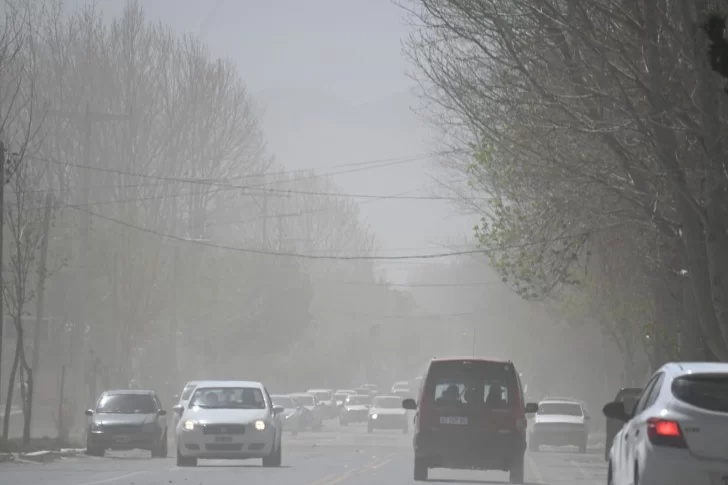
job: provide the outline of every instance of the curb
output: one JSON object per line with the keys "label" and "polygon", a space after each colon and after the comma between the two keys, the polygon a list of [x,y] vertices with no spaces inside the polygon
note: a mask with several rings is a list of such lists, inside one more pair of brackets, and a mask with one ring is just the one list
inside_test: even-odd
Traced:
{"label": "curb", "polygon": [[38,451],[30,453],[21,453],[17,456],[21,459],[27,461],[31,461],[40,463],[44,463],[57,460],[61,457],[61,453],[58,451],[52,451],[46,450],[44,451]]}

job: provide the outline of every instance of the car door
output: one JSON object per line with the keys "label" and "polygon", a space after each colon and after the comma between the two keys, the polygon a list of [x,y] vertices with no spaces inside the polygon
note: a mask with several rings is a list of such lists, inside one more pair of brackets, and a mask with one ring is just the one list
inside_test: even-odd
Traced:
{"label": "car door", "polygon": [[654,375],[646,387],[638,402],[630,419],[623,430],[624,450],[621,458],[621,462],[623,483],[631,483],[634,473],[634,468],[635,464],[638,460],[638,452],[640,448],[640,442],[646,437],[646,421],[649,417],[645,411],[656,401],[662,383],[664,379],[664,373],[660,372]]}

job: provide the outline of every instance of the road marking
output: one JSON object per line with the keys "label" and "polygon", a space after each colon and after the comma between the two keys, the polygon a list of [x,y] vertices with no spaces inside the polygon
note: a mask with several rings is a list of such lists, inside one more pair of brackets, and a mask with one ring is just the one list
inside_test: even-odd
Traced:
{"label": "road marking", "polygon": [[147,471],[139,471],[119,476],[106,479],[89,482],[85,482],[76,485],[99,485],[113,482],[134,476],[139,476],[137,475],[148,473]]}
{"label": "road marking", "polygon": [[350,478],[355,475],[372,472],[393,460],[393,456],[388,457],[376,459],[369,463],[361,467],[356,468],[338,476],[330,481],[318,485],[336,485]]}
{"label": "road marking", "polygon": [[328,480],[332,480],[338,476],[338,474],[334,473],[333,473],[318,479],[314,481],[307,484],[305,485],[321,485],[326,484]]}

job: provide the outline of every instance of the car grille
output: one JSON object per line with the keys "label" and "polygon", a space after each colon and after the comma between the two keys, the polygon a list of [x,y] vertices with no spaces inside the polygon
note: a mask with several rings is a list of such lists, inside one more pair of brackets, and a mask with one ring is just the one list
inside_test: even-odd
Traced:
{"label": "car grille", "polygon": [[240,451],[242,448],[242,444],[206,444],[205,447],[207,451]]}
{"label": "car grille", "polygon": [[203,434],[208,435],[217,435],[221,434],[230,435],[239,435],[245,433],[245,425],[237,424],[207,424],[202,428]]}
{"label": "car grille", "polygon": [[104,425],[103,429],[106,433],[113,434],[133,434],[141,432],[143,426],[139,425]]}

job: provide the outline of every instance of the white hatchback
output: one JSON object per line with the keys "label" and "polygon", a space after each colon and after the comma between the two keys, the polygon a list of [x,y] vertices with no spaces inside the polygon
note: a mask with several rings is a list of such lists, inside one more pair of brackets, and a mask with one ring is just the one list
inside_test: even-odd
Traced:
{"label": "white hatchback", "polygon": [[279,416],[283,411],[282,407],[274,406],[266,389],[261,383],[249,381],[203,381],[198,383],[187,405],[176,405],[173,410],[180,416],[177,426],[177,466],[195,466],[198,459],[241,459],[262,458],[263,466],[276,467],[281,465],[282,455],[282,424]]}
{"label": "white hatchback", "polygon": [[613,402],[604,406],[603,411],[606,416],[626,423],[614,438],[609,457],[608,484],[613,485],[721,485],[728,484],[728,363],[669,363],[660,368],[652,377],[644,388],[631,414],[627,415],[622,402]]}

